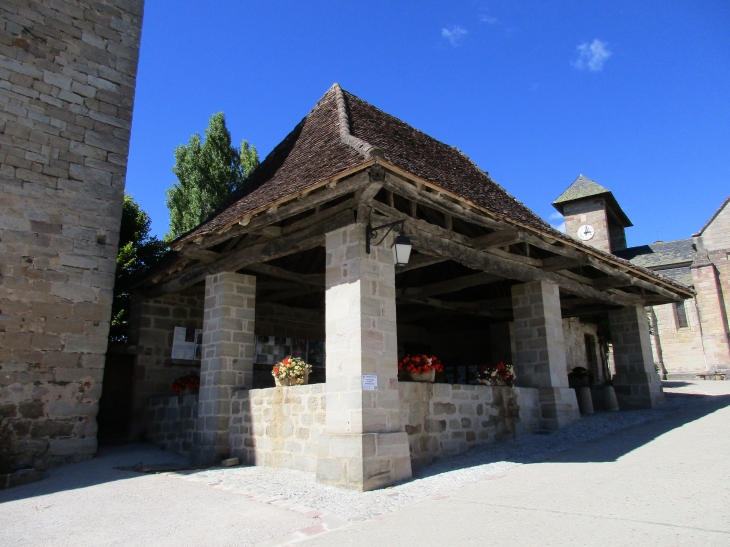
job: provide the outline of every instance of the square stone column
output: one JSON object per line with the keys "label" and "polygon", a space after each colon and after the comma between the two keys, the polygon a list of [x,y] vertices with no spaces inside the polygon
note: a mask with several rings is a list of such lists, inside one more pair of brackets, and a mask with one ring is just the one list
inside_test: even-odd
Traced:
{"label": "square stone column", "polygon": [[[357,224],[327,234],[326,239],[326,425],[325,434],[320,436],[316,476],[319,481],[364,491],[378,488],[412,477],[408,439],[401,422],[397,374],[397,350],[394,261],[390,247],[391,238],[372,248],[369,255],[365,249],[365,225]],[[363,390],[363,374],[377,378],[377,390]]]}
{"label": "square stone column", "polygon": [[513,286],[512,293],[516,355],[515,369],[518,386],[538,388],[541,417],[540,428],[554,430],[566,425],[580,417],[575,391],[568,384],[565,343],[560,304],[559,287],[553,283],[542,281],[537,281]]}
{"label": "square stone column", "polygon": [[203,331],[203,340],[198,415],[191,453],[191,462],[196,465],[209,465],[217,463],[230,453],[229,432],[232,396],[237,389],[252,387],[255,343],[254,335],[256,278],[252,276],[226,272],[206,277]]}
{"label": "square stone column", "polygon": [[648,318],[643,306],[630,306],[608,312],[616,373],[612,382],[620,409],[652,408],[664,403],[664,396],[659,376],[655,372],[652,353]]}

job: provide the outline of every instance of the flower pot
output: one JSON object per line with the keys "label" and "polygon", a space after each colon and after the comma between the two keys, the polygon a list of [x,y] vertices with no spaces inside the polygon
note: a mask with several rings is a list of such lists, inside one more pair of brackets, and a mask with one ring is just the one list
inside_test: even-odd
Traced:
{"label": "flower pot", "polygon": [[619,408],[616,396],[615,391],[612,385],[606,385],[604,389],[604,404],[605,410],[612,411],[618,411]]}
{"label": "flower pot", "polygon": [[580,413],[585,415],[594,413],[591,391],[588,386],[581,386],[575,389],[577,401]]}
{"label": "flower pot", "polygon": [[308,383],[308,379],[309,373],[305,372],[303,376],[303,384],[298,384],[295,378],[286,378],[281,380],[277,377],[275,377],[275,383],[276,387],[292,386],[299,385],[303,385]]}
{"label": "flower pot", "polygon": [[435,381],[435,377],[436,373],[435,368],[430,371],[425,373],[418,374],[409,372],[408,374],[411,381],[418,382],[425,382],[432,383]]}

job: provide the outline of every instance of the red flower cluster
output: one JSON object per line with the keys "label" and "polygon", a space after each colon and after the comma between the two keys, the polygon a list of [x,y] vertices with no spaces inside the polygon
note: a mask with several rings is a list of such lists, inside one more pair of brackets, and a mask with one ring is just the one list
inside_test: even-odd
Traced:
{"label": "red flower cluster", "polygon": [[422,354],[423,355],[406,356],[398,362],[398,371],[406,370],[413,374],[421,374],[430,372],[432,370],[439,372],[443,372],[444,368],[442,364],[436,356],[429,356]]}
{"label": "red flower cluster", "polygon": [[175,380],[171,385],[171,389],[176,395],[181,393],[184,389],[198,390],[200,387],[200,378],[192,374],[188,374],[190,375],[183,376]]}

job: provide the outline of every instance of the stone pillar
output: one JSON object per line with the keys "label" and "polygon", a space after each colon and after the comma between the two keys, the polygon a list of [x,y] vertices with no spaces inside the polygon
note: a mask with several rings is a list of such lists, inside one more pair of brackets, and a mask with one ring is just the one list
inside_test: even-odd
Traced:
{"label": "stone pillar", "polygon": [[649,324],[647,314],[642,306],[629,306],[608,312],[616,372],[613,383],[619,406],[623,410],[641,408],[654,408],[665,401],[659,376],[655,372],[652,356]]}
{"label": "stone pillar", "polygon": [[229,430],[232,397],[237,388],[251,388],[253,376],[256,277],[228,272],[206,277],[201,372],[201,383],[198,407],[198,416],[191,454],[191,462],[196,465],[207,465],[217,463],[230,453]]}
{"label": "stone pillar", "polygon": [[[372,247],[370,255],[365,252],[365,226],[357,224],[326,234],[326,396],[327,406],[325,434],[320,436],[316,480],[362,491],[375,489],[412,477],[408,439],[400,420],[400,407],[397,374],[397,348],[394,262],[388,241]],[[377,390],[363,390],[363,374],[377,377]]]}
{"label": "stone pillar", "polygon": [[560,303],[559,287],[555,284],[543,281],[537,281],[513,286],[512,291],[516,353],[515,369],[518,386],[538,388],[539,392],[542,428],[554,430],[564,426],[580,417],[575,391],[568,386],[565,344]]}
{"label": "stone pillar", "polygon": [[724,307],[722,291],[716,266],[707,258],[703,263],[696,262],[692,268],[692,276],[697,295],[696,300],[698,306],[702,340],[705,356],[705,364],[707,371],[730,368],[730,342],[727,316]]}

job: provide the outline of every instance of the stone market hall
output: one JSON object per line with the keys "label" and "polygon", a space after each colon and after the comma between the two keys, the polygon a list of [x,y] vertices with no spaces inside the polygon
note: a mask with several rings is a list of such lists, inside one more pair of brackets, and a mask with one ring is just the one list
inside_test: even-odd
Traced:
{"label": "stone market hall", "polygon": [[[590,370],[595,381],[580,409],[609,407],[608,383],[620,409],[652,408],[665,400],[655,371],[645,307],[680,302],[695,295],[687,286],[616,256],[607,245],[601,248],[556,231],[502,188],[458,149],[443,144],[334,85],[249,177],[244,186],[201,225],[173,242],[167,257],[135,285],[128,347],[123,350],[134,362],[130,437],[143,436],[167,449],[189,455],[193,463],[204,466],[234,456],[249,464],[279,466],[316,472],[317,480],[360,490],[377,488],[410,478],[413,468],[472,446],[538,430],[554,430],[580,419],[579,402],[567,376],[575,366]],[[436,354],[446,367],[435,383],[398,381],[398,356],[417,353]],[[274,388],[270,366],[284,355],[298,351],[315,366],[308,385]],[[500,361],[515,365],[516,388],[473,384],[477,366]],[[170,396],[170,382],[189,373],[200,373],[200,394]],[[199,355],[175,354],[176,332],[201,332]],[[618,209],[594,241],[620,241],[627,219]],[[399,235],[413,246],[409,257],[395,261],[392,244]],[[610,338],[611,356],[602,350]]]}

